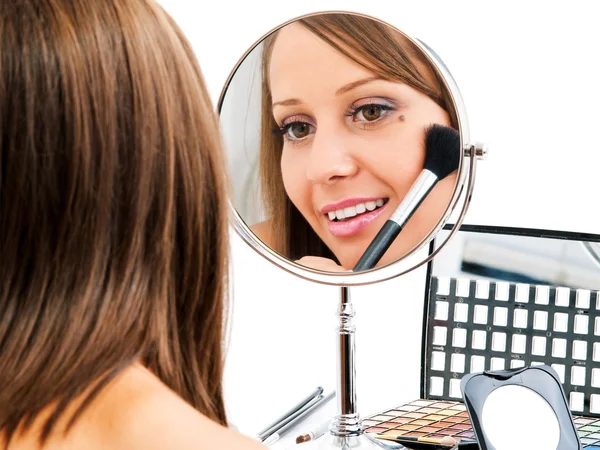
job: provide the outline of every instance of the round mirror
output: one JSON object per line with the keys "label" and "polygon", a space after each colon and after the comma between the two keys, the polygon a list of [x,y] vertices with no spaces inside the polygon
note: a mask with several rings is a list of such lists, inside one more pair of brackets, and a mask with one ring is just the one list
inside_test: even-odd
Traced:
{"label": "round mirror", "polygon": [[[468,144],[468,125],[461,97],[454,81],[443,63],[426,45],[378,19],[348,12],[312,14],[287,22],[269,33],[249,49],[232,72],[219,101],[219,113],[232,183],[231,201],[233,225],[242,238],[262,255],[289,272],[322,283],[348,286],[372,283],[400,275],[427,261],[426,246],[455,210],[460,211],[457,226],[466,210],[473,179],[475,148]],[[413,211],[374,268],[364,271],[352,270],[385,224],[407,204]],[[456,135],[456,151],[437,152],[433,162],[431,148],[440,145],[431,134],[433,124]],[[415,191],[422,183],[427,164],[438,164],[450,169],[417,195]],[[463,189],[468,178],[468,190]]]}

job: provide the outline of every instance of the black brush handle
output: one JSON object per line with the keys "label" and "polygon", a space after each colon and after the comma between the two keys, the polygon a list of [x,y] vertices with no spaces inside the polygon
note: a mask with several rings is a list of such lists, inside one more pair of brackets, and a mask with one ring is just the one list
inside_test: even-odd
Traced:
{"label": "black brush handle", "polygon": [[387,220],[386,222],[359,260],[353,269],[354,272],[371,269],[376,265],[403,228],[393,220]]}

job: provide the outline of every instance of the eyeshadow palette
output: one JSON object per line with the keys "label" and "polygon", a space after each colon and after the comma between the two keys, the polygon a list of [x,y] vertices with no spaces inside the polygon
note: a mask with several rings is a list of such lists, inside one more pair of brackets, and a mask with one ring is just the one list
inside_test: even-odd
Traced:
{"label": "eyeshadow palette", "polygon": [[381,434],[391,433],[408,437],[442,438],[446,436],[461,438],[472,439],[474,435],[465,406],[457,402],[448,402],[433,400],[416,400],[416,401],[365,419],[363,423],[368,433]]}
{"label": "eyeshadow palette", "polygon": [[[421,399],[375,415],[362,420],[367,432],[375,435],[392,434],[413,437],[442,438],[446,436],[451,436],[457,440],[464,439],[474,439],[474,433],[465,407],[461,402],[453,401],[425,400]],[[580,416],[573,417],[584,450],[600,450],[600,419]]]}

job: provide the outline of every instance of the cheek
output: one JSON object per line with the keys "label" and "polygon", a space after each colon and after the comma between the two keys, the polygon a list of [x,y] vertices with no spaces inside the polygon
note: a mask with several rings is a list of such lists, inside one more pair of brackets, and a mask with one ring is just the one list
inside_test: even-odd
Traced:
{"label": "cheek", "polygon": [[449,206],[456,183],[457,179],[457,174],[453,174],[438,183],[427,197],[419,209],[421,210],[422,217],[427,219],[431,226],[432,227],[439,221],[447,207]]}
{"label": "cheek", "polygon": [[285,190],[292,203],[301,211],[308,188],[308,181],[305,176],[305,166],[301,155],[288,151],[284,150],[282,154],[281,163],[282,178]]}
{"label": "cheek", "polygon": [[449,121],[447,113],[437,105],[430,101],[421,103],[416,107],[406,113],[405,121],[394,124],[381,131],[373,148],[373,153],[369,157],[376,173],[382,174],[381,178],[385,178],[389,184],[401,192],[407,190],[412,184],[423,168],[425,161],[425,130],[430,124],[435,123],[449,126]]}
{"label": "cheek", "polygon": [[410,127],[405,125],[388,134],[382,139],[378,139],[377,145],[373,147],[364,161],[369,166],[372,173],[392,187],[400,194],[408,190],[422,169],[424,164],[425,151],[423,145],[423,136],[420,127]]}

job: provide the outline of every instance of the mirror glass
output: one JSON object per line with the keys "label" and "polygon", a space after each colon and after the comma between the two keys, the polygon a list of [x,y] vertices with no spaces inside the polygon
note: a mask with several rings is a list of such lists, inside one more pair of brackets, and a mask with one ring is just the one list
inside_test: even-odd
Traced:
{"label": "mirror glass", "polygon": [[[425,129],[434,123],[461,131],[455,100],[442,73],[417,43],[395,28],[378,20],[351,13],[320,13],[289,22],[270,34],[248,51],[230,78],[220,102],[220,122],[227,154],[232,188],[232,203],[240,217],[255,235],[278,254],[307,267],[332,272],[350,271],[381,228],[404,198],[423,169],[425,160]],[[420,247],[448,213],[457,189],[459,177],[456,170],[436,184],[376,267],[388,265]]]}
{"label": "mirror glass", "polygon": [[481,421],[483,429],[489,441],[496,450],[534,449],[545,450],[556,450],[560,439],[560,428],[558,420],[552,408],[544,398],[534,391],[526,387],[517,385],[504,385],[492,391],[483,404]]}
{"label": "mirror glass", "polygon": [[595,264],[599,267],[600,267],[600,243],[594,242],[584,242],[583,245],[586,250],[587,250],[590,257]]}
{"label": "mirror glass", "polygon": [[[500,234],[466,231],[462,226],[460,231],[456,233],[444,249],[434,259],[432,272],[434,276],[456,278],[480,279],[537,285],[558,286],[576,289],[600,290],[600,264],[590,256],[589,248],[600,248],[599,243],[585,240],[520,235]],[[444,239],[450,230],[440,230],[436,239]]]}

